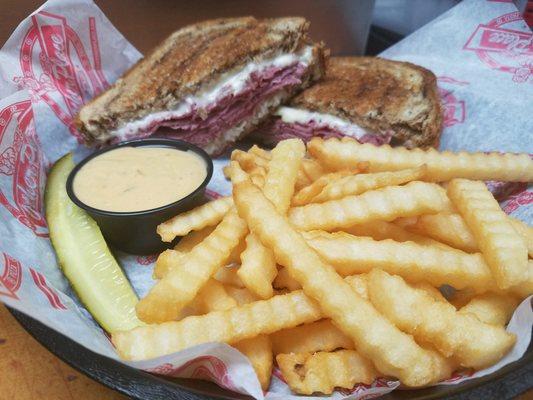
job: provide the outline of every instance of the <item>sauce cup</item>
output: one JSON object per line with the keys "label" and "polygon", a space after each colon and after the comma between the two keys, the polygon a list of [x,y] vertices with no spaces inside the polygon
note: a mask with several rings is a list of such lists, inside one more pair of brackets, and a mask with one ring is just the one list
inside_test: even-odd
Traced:
{"label": "sauce cup", "polygon": [[[156,232],[157,226],[172,217],[189,210],[205,202],[205,191],[213,173],[213,164],[211,159],[205,151],[194,145],[180,140],[157,138],[148,138],[127,141],[111,146],[93,153],[76,165],[69,175],[66,185],[67,194],[76,205],[86,211],[97,223],[101,230],[104,237],[111,246],[128,253],[140,255],[154,254],[171,247],[180,239],[178,237],[173,243],[164,243]],[[138,146],[167,147],[185,151],[192,151],[204,160],[207,172],[204,181],[192,192],[181,199],[169,204],[156,208],[140,211],[122,212],[102,210],[87,205],[77,197],[73,188],[74,179],[79,170],[88,162],[104,153],[123,147],[140,147]]]}

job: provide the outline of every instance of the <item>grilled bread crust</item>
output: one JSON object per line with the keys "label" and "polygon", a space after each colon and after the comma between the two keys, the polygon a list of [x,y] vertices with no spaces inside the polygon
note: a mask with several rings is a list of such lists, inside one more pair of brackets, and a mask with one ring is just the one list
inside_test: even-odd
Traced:
{"label": "grilled bread crust", "polygon": [[290,106],[333,115],[350,121],[364,128],[376,131],[395,131],[390,143],[410,147],[429,147],[438,145],[442,127],[442,114],[435,76],[432,72],[422,67],[406,62],[393,61],[374,57],[333,57],[328,60],[325,79],[315,84],[292,99]]}
{"label": "grilled bread crust", "polygon": [[[259,61],[282,52],[293,52],[311,43],[307,36],[308,22],[303,18],[298,17],[258,20],[252,17],[219,19],[202,22],[178,30],[166,39],[148,55],[133,66],[106,91],[93,99],[81,108],[76,118],[76,125],[88,144],[102,140],[108,133],[126,122],[138,119],[151,113],[173,108],[185,97],[216,81],[224,74],[233,70],[237,71],[244,65],[253,60]],[[313,66],[313,81],[322,75],[324,68],[322,45],[315,45],[316,61]]]}

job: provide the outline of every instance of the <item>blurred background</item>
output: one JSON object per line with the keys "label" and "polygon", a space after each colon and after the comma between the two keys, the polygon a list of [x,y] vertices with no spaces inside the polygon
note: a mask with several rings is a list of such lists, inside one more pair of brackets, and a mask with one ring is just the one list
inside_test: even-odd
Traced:
{"label": "blurred background", "polygon": [[[411,32],[417,29],[457,4],[461,0],[263,0],[259,1],[239,0],[95,0],[114,25],[144,54],[169,34],[180,27],[198,21],[211,18],[250,15],[261,17],[300,15],[311,21],[311,36],[326,42],[334,55],[357,55],[366,54],[375,55]],[[2,10],[0,17],[0,43],[3,44],[21,20],[38,7],[44,1],[26,0],[1,0]],[[521,12],[526,10],[528,0],[514,0]],[[530,27],[533,22],[533,1],[529,3]]]}

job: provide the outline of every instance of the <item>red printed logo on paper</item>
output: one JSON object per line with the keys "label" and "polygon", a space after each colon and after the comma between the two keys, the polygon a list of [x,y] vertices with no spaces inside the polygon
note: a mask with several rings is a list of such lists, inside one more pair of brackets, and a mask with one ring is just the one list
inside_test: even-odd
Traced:
{"label": "red printed logo on paper", "polygon": [[4,266],[2,274],[0,276],[0,296],[6,296],[14,299],[18,299],[16,293],[20,287],[22,279],[22,267],[20,262],[6,253],[2,253],[3,255]]}
{"label": "red printed logo on paper", "polygon": [[[369,385],[363,384],[359,384],[355,385],[353,389],[339,389],[339,392],[346,396],[353,394],[362,394],[366,392],[370,389],[393,389],[400,385],[398,381],[393,381],[383,378],[376,378],[373,383]],[[376,398],[385,394],[381,391],[377,393],[369,393],[360,397],[359,399],[369,399]]]}
{"label": "red printed logo on paper", "polygon": [[459,382],[474,375],[475,371],[473,370],[465,370],[461,371],[458,371],[454,372],[450,378],[444,381],[444,382],[449,383],[454,383]]}
{"label": "red printed logo on paper", "polygon": [[502,202],[507,200],[514,196],[519,194],[527,189],[528,184],[524,182],[512,182],[490,181],[486,182],[487,187],[491,192],[495,198],[498,202]]}
{"label": "red printed logo on paper", "polygon": [[505,203],[503,207],[504,212],[509,214],[517,210],[518,208],[529,205],[533,203],[533,191],[524,190],[519,193],[510,196],[508,200]]}
{"label": "red printed logo on paper", "polygon": [[159,254],[155,254],[151,255],[143,256],[138,256],[137,259],[137,263],[144,266],[148,266],[156,262],[158,255]]}
{"label": "red printed logo on paper", "polygon": [[215,191],[210,189],[206,189],[206,197],[210,200],[215,200],[222,197],[223,196],[219,193]]}
{"label": "red printed logo on paper", "polygon": [[218,358],[213,356],[202,356],[187,362],[180,367],[176,367],[169,363],[164,364],[146,371],[157,374],[180,377],[212,381],[225,388],[231,390],[235,390],[235,386],[231,380],[226,366],[224,362]]}
{"label": "red printed logo on paper", "polygon": [[457,80],[451,77],[445,76],[441,76],[437,78],[438,84],[438,89],[441,100],[441,104],[443,109],[443,127],[450,127],[454,125],[463,123],[466,118],[466,105],[464,101],[457,98],[455,94],[455,87],[465,86],[469,84],[468,82]]}
{"label": "red printed logo on paper", "polygon": [[[89,57],[78,35],[69,25],[65,17],[44,11],[40,11],[31,17],[32,25],[24,37],[20,52],[20,64],[24,76],[13,78],[19,87],[28,89],[34,102],[43,102],[47,104],[59,119],[80,142],[81,136],[74,124],[74,117],[81,106],[87,101],[105,89],[109,85],[102,72],[99,47],[96,28],[96,21],[93,17],[89,17],[87,23],[87,30],[90,37],[91,45],[92,61]],[[35,64],[41,66],[37,70],[33,69]],[[37,58],[40,63],[33,63]]]}
{"label": "red printed logo on paper", "polygon": [[11,187],[13,191],[9,193],[0,191],[0,204],[6,208],[18,221],[29,228],[38,236],[44,237],[48,236],[45,218],[44,219],[41,191],[42,178],[44,177],[44,171],[42,155],[35,131],[31,102],[27,100],[10,105],[0,111],[0,182],[8,180],[7,184],[2,184],[1,187]]}
{"label": "red printed logo on paper", "polygon": [[61,301],[58,295],[55,290],[48,285],[44,275],[30,267],[30,273],[34,282],[37,287],[44,295],[50,304],[54,309],[61,310],[66,310],[67,308]]}
{"label": "red printed logo on paper", "polygon": [[467,51],[474,51],[481,61],[493,69],[512,74],[512,80],[517,83],[524,83],[529,80],[533,74],[533,34],[529,31],[522,31],[506,28],[505,25],[520,21],[524,22],[522,17],[519,12],[512,12],[493,19],[489,23],[479,25],[468,40],[463,49]]}

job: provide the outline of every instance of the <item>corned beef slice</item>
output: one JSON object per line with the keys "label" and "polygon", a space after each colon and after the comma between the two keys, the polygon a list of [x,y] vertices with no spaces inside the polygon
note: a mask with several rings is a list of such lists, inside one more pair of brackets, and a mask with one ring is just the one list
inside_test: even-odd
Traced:
{"label": "corned beef slice", "polygon": [[163,129],[160,136],[173,137],[187,141],[200,146],[205,145],[229,129],[252,116],[256,108],[273,95],[284,89],[289,89],[293,86],[301,84],[303,76],[307,67],[299,62],[286,67],[270,67],[260,72],[252,73],[244,89],[238,93],[222,93],[215,102],[201,109],[194,109],[190,112],[177,118],[156,120],[148,127],[139,132],[131,132],[133,137],[143,137],[151,135],[160,127],[167,127],[172,129]]}
{"label": "corned beef slice", "polygon": [[[280,141],[291,138],[300,138],[306,142],[310,140],[314,137],[330,138],[332,137],[341,138],[345,136],[350,136],[343,132],[339,129],[326,124],[321,124],[313,120],[305,123],[290,122],[292,123],[283,122],[279,117],[275,117],[265,123],[254,133],[254,137],[266,144],[274,145]],[[355,137],[360,143],[371,143],[377,145],[389,143],[391,138],[391,132],[380,134],[368,132],[359,137]]]}

